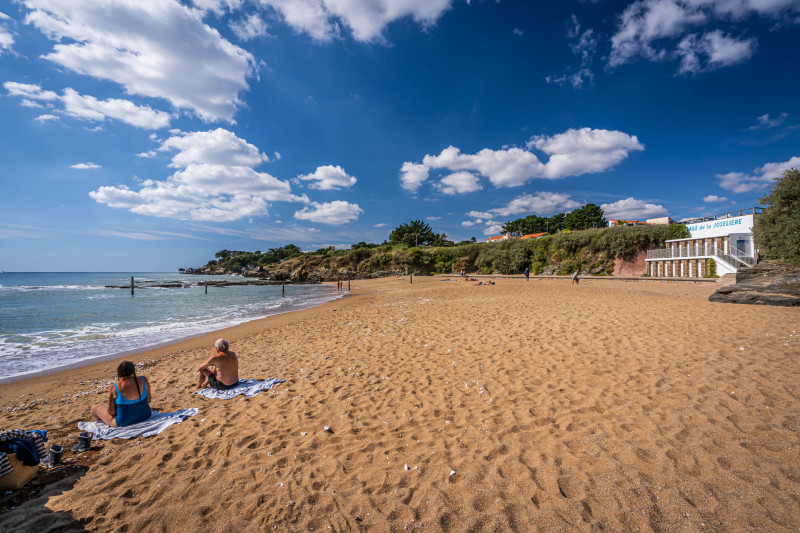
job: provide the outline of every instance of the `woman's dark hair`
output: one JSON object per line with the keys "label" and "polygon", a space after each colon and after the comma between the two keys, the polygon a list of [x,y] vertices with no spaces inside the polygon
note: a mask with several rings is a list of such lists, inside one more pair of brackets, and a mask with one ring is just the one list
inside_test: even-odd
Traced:
{"label": "woman's dark hair", "polygon": [[133,376],[137,387],[137,393],[141,396],[141,391],[139,386],[138,379],[136,379],[136,371],[135,364],[130,361],[124,361],[118,365],[117,370],[117,374],[119,378]]}

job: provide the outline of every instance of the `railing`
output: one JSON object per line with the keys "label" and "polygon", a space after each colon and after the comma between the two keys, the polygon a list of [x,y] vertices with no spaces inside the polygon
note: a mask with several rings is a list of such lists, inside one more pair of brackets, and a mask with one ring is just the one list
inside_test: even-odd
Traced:
{"label": "railing", "polygon": [[686,224],[692,224],[696,223],[742,216],[749,214],[761,214],[765,208],[764,207],[756,206],[757,207],[748,208],[736,211],[718,214],[711,216],[694,219],[681,220],[681,223]]}
{"label": "railing", "polygon": [[687,258],[716,257],[726,262],[732,266],[736,266],[738,262],[745,267],[753,267],[756,263],[755,258],[744,255],[726,253],[714,245],[707,244],[705,245],[699,245],[682,247],[678,247],[674,249],[659,249],[647,251],[647,259],[674,259]]}

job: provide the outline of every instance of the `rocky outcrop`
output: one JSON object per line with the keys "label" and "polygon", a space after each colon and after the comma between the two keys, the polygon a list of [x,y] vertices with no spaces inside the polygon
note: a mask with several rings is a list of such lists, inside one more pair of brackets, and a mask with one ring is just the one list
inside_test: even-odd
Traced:
{"label": "rocky outcrop", "polygon": [[771,305],[793,307],[800,307],[800,269],[791,270],[782,263],[768,261],[761,263],[752,268],[739,271],[736,276],[736,283],[721,288],[709,297],[709,302],[736,303],[760,305]]}

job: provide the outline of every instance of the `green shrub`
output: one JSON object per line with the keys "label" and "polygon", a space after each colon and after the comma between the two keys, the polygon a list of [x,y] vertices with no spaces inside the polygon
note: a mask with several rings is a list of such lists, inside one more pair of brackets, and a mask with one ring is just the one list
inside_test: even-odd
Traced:
{"label": "green shrub", "polygon": [[715,278],[719,277],[717,274],[716,261],[712,258],[706,258],[706,272],[704,276],[706,278]]}
{"label": "green shrub", "polygon": [[484,266],[479,268],[480,273],[484,275],[488,275],[492,273],[492,269],[489,267]]}

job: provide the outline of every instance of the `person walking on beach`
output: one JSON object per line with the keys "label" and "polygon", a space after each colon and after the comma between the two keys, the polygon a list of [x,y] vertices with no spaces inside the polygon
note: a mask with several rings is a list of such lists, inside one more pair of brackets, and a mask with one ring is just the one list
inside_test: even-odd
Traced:
{"label": "person walking on beach", "polygon": [[524,273],[524,274],[526,281],[529,281],[529,268],[526,267]]}
{"label": "person walking on beach", "polygon": [[198,390],[209,386],[217,390],[225,390],[233,388],[239,383],[239,375],[238,371],[239,365],[237,354],[229,350],[229,342],[224,339],[218,339],[215,343],[216,353],[198,368],[199,374],[197,388]]}
{"label": "person walking on beach", "polygon": [[578,270],[577,268],[572,277],[572,284],[579,284],[579,268]]}
{"label": "person walking on beach", "polygon": [[123,361],[117,368],[117,380],[109,388],[107,408],[101,405],[93,405],[90,410],[92,421],[101,421],[111,427],[124,427],[148,419],[151,415],[151,410],[149,404],[151,400],[151,387],[147,377],[137,377],[134,363],[130,361]]}

